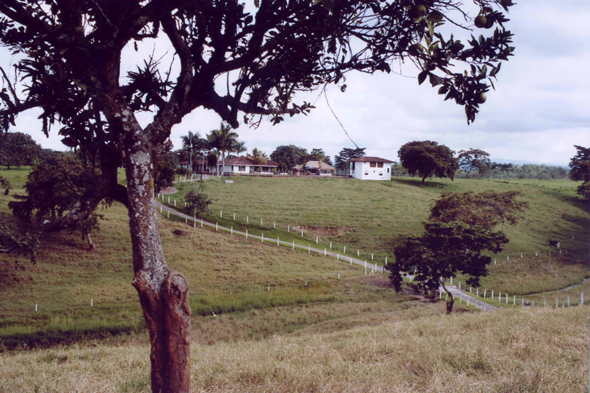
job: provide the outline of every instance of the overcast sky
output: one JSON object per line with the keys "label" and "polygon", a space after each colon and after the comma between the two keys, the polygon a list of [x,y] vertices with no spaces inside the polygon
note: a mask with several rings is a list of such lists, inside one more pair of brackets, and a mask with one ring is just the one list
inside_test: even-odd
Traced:
{"label": "overcast sky", "polygon": [[[328,98],[334,111],[356,144],[366,148],[366,154],[398,161],[397,150],[406,142],[417,140],[434,140],[456,151],[473,147],[485,150],[491,154],[492,161],[526,162],[565,165],[575,153],[574,145],[590,146],[590,31],[590,0],[523,0],[510,11],[507,28],[514,33],[515,56],[503,65],[495,83],[496,91],[491,91],[475,122],[468,127],[463,108],[450,101],[445,102],[427,82],[419,86],[415,77],[417,73],[410,67],[402,69],[405,76],[378,73],[372,76],[348,74],[346,94],[334,86],[328,89]],[[293,144],[309,149],[322,148],[332,157],[345,147],[354,147],[330,111],[322,95],[316,103],[316,109],[308,116],[296,116],[274,127],[266,120],[256,129],[243,125],[236,130],[249,149],[256,147],[270,155],[277,145]],[[198,110],[184,118],[183,123],[174,127],[171,138],[176,148],[181,147],[180,136],[191,130],[205,134],[219,126],[220,119],[214,112]],[[15,130],[27,132],[44,147],[65,150],[55,131],[48,140],[41,132],[35,112],[20,116]],[[15,59],[2,49],[0,62],[5,66]],[[122,66],[122,73],[131,70],[133,58],[128,58]],[[297,100],[316,101],[317,93]],[[168,50],[160,45],[159,52]]]}

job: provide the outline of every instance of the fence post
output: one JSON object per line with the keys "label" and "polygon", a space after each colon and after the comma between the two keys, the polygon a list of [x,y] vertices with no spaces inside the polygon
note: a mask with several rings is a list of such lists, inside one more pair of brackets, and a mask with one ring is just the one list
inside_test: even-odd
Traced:
{"label": "fence post", "polygon": [[506,298],[505,301],[506,299],[506,304],[508,304],[508,295],[506,292]]}
{"label": "fence post", "polygon": [[273,228],[276,228],[276,222],[273,222]]}
{"label": "fence post", "polygon": [[231,226],[230,231],[231,231],[231,235],[233,235],[233,226]]}
{"label": "fence post", "polygon": [[581,307],[584,303],[584,295],[582,291],[581,296],[580,305]]}
{"label": "fence post", "polygon": [[235,213],[233,213],[233,219],[235,222]]}
{"label": "fence post", "polygon": [[494,260],[494,265],[496,265],[497,261],[496,257]]}
{"label": "fence post", "polygon": [[293,250],[295,250],[295,241],[293,241]]}
{"label": "fence post", "polygon": [[201,219],[201,228],[203,228],[203,219]]}
{"label": "fence post", "polygon": [[218,222],[216,222],[216,231],[218,231]]}
{"label": "fence post", "polygon": [[185,216],[185,223],[188,223],[188,218],[189,217]]}
{"label": "fence post", "polygon": [[560,307],[559,306],[558,297],[556,297],[556,308]]}
{"label": "fence post", "polygon": [[280,240],[278,236],[277,238],[277,247],[281,246],[280,245]]}
{"label": "fence post", "polygon": [[302,238],[304,236],[304,232],[302,229],[301,234]]}
{"label": "fence post", "polygon": [[360,256],[360,251],[361,250],[357,249],[357,257]]}
{"label": "fence post", "polygon": [[514,294],[513,301],[513,305],[515,305],[515,296]]}
{"label": "fence post", "polygon": [[371,260],[373,261],[374,260],[373,255],[373,253],[371,253]]}
{"label": "fence post", "polygon": [[261,242],[264,242],[264,235],[262,232],[261,237]]}
{"label": "fence post", "polygon": [[261,218],[261,226],[263,226],[263,218]]}
{"label": "fence post", "polygon": [[344,246],[343,254],[344,253],[346,253],[346,246]]}
{"label": "fence post", "polygon": [[160,205],[160,213],[164,212],[163,211],[163,205]]}
{"label": "fence post", "polygon": [[353,260],[351,256],[350,258],[350,265],[352,265],[352,260]]}
{"label": "fence post", "polygon": [[308,244],[308,253],[310,253],[310,247]]}
{"label": "fence post", "polygon": [[167,211],[167,218],[170,218],[170,211]]}
{"label": "fence post", "polygon": [[339,252],[337,255],[337,261],[339,261]]}
{"label": "fence post", "polygon": [[476,296],[480,296],[478,294],[478,288],[476,288]]}
{"label": "fence post", "polygon": [[326,248],[324,250],[324,256],[326,256],[327,255]]}
{"label": "fence post", "polygon": [[249,223],[249,217],[247,214],[247,223]]}
{"label": "fence post", "polygon": [[288,232],[290,232],[290,223],[288,226]]}
{"label": "fence post", "polygon": [[385,265],[387,265],[387,257],[385,257]]}
{"label": "fence post", "polygon": [[248,229],[246,229],[246,239],[248,239]]}
{"label": "fence post", "polygon": [[319,244],[319,238],[320,237],[316,236],[316,244]]}
{"label": "fence post", "polygon": [[90,306],[93,307],[93,298],[91,298]]}
{"label": "fence post", "polygon": [[494,290],[492,290],[491,293],[491,298],[493,301],[494,297]]}
{"label": "fence post", "polygon": [[222,218],[222,212],[220,209],[220,218]]}
{"label": "fence post", "polygon": [[567,307],[570,307],[570,296],[568,296],[567,299]]}
{"label": "fence post", "polygon": [[196,214],[193,218],[193,227],[196,227]]}
{"label": "fence post", "polygon": [[332,249],[332,242],[330,242],[329,248]]}

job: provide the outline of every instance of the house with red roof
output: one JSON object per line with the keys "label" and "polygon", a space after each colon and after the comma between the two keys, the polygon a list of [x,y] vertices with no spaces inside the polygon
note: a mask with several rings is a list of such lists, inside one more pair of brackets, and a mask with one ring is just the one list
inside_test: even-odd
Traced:
{"label": "house with red roof", "polygon": [[355,158],[348,161],[349,164],[350,176],[362,180],[391,180],[391,167],[394,161],[389,160],[377,157],[361,157],[359,158]]}
{"label": "house with red roof", "polygon": [[234,175],[264,174],[272,175],[271,174],[276,173],[277,166],[278,168],[278,163],[268,160],[263,164],[255,164],[253,161],[246,157],[236,157],[234,158],[226,159],[226,160],[223,172],[227,174]]}

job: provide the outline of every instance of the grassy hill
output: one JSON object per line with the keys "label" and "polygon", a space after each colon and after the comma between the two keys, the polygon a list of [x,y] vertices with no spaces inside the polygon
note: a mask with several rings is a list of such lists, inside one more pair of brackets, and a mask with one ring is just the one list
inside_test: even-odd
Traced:
{"label": "grassy hill", "polygon": [[[521,199],[530,203],[524,220],[514,226],[504,225],[499,229],[505,231],[510,241],[504,252],[496,256],[497,264],[491,266],[489,276],[482,280],[482,287],[517,295],[556,290],[578,283],[589,275],[590,227],[590,211],[575,195],[577,183],[567,180],[548,181],[526,180],[512,180],[444,179],[422,183],[414,178],[397,179],[390,182],[374,182],[351,179],[325,179],[233,177],[234,184],[227,184],[217,179],[206,180],[207,192],[214,198],[210,220],[244,229],[248,227],[251,233],[264,232],[266,237],[295,238],[298,243],[314,243],[318,236],[321,247],[328,247],[331,241],[334,248],[343,252],[344,245],[355,256],[359,248],[361,257],[369,260],[372,253],[376,260],[383,262],[385,257],[393,261],[393,249],[405,236],[420,233],[433,201],[444,191],[460,192],[493,190],[497,192],[520,191],[524,195]],[[178,199],[178,207],[183,197],[193,185],[189,183],[177,184],[180,192],[169,197]],[[549,245],[549,240],[561,240],[562,254]],[[300,232],[293,233],[293,226],[304,229],[304,241]],[[220,220],[220,209],[224,218]],[[292,232],[287,233],[288,224]]]}
{"label": "grassy hill", "polygon": [[[550,182],[461,180],[420,183],[412,180],[397,180],[384,183],[329,179],[274,179],[235,178],[232,185],[214,179],[207,182],[208,191],[215,199],[213,218],[236,227],[309,244],[315,244],[316,233],[326,248],[331,240],[335,249],[362,243],[361,256],[374,251],[376,260],[390,254],[393,246],[406,235],[419,231],[432,201],[443,190],[521,189],[531,206],[525,223],[505,228],[511,240],[509,247],[512,256],[508,262],[500,257],[483,283],[487,288],[515,294],[548,291],[579,283],[588,273],[588,236],[584,237],[590,221],[589,214],[575,198],[574,182]],[[265,338],[276,334],[299,332],[330,332],[352,327],[444,313],[442,303],[431,303],[411,293],[396,294],[389,288],[385,277],[366,278],[362,269],[334,259],[266,244],[188,226],[182,222],[162,219],[160,223],[166,258],[171,267],[183,272],[189,280],[193,315],[193,341],[201,343]],[[43,346],[118,335],[117,341],[144,340],[143,320],[135,291],[132,287],[131,249],[125,208],[115,205],[102,213],[101,230],[93,237],[98,249],[90,253],[79,235],[66,232],[45,236],[37,264],[33,267],[24,259],[0,254],[3,268],[0,272],[0,347]],[[543,230],[545,216],[553,222],[570,253],[551,257],[542,254],[549,249],[546,239],[555,237]],[[21,192],[29,169],[2,171],[15,189],[10,193]],[[590,282],[565,292],[537,294],[538,299],[560,297],[561,301],[590,289]],[[524,245],[539,252],[539,257],[533,258],[530,253],[521,258],[515,254]],[[287,223],[304,227],[306,241],[299,234],[285,231]],[[0,211],[7,211],[7,203],[13,197],[1,195]],[[179,184],[178,198],[189,189],[190,183]],[[217,208],[224,209],[224,220],[219,220]],[[214,313],[232,318],[215,319]],[[459,313],[468,309],[459,305]]]}
{"label": "grassy hill", "polygon": [[[206,343],[241,338],[259,338],[306,328],[313,324],[323,325],[319,329],[330,330],[329,321],[338,321],[336,328],[379,322],[386,318],[408,318],[442,312],[442,305],[422,302],[412,295],[397,294],[383,285],[383,276],[375,282],[365,280],[364,269],[317,255],[264,245],[259,242],[187,226],[183,223],[162,219],[160,225],[165,254],[169,265],[185,274],[190,284],[191,307],[194,318],[193,340]],[[98,250],[90,252],[78,234],[64,232],[46,235],[36,265],[32,266],[26,259],[0,254],[0,349],[28,346],[45,346],[57,343],[71,343],[81,339],[109,337],[120,334],[122,340],[129,340],[129,334],[143,331],[143,320],[136,292],[130,283],[132,278],[131,249],[126,210],[121,206],[116,205],[99,213],[104,214],[99,233],[93,236]],[[28,169],[3,171],[15,189],[10,193],[21,192]],[[219,327],[212,314],[232,314],[232,320]],[[7,203],[13,197],[1,195],[0,209],[7,212]]]}
{"label": "grassy hill", "polygon": [[[192,345],[191,382],[193,391],[226,392],[404,392],[579,393],[588,391],[588,353],[589,349],[588,306],[565,309],[522,309],[483,313],[473,313],[449,316],[438,315],[407,321],[389,321],[373,327],[363,327],[324,334],[308,333],[292,336],[279,336],[257,341],[222,342],[209,345]],[[149,346],[131,342],[123,345],[76,346],[39,351],[30,351],[0,356],[0,392],[149,392]]]}

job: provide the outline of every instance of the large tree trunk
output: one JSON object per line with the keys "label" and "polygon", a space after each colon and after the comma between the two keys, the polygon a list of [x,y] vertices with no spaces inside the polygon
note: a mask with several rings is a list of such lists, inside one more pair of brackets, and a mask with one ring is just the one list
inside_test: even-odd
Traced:
{"label": "large tree trunk", "polygon": [[123,159],[127,177],[129,222],[133,251],[133,263],[135,275],[133,283],[138,292],[150,338],[151,350],[152,392],[157,393],[183,393],[190,392],[190,313],[188,287],[188,281],[178,272],[170,269],[165,262],[160,236],[153,190],[153,178],[150,167],[155,160],[144,141],[139,141],[139,146],[132,143],[126,145],[131,147],[125,150]]}

